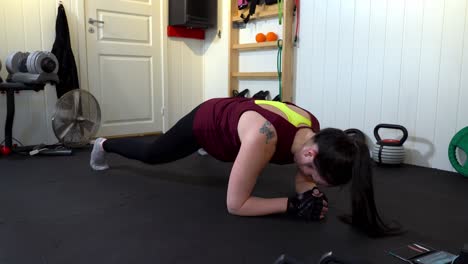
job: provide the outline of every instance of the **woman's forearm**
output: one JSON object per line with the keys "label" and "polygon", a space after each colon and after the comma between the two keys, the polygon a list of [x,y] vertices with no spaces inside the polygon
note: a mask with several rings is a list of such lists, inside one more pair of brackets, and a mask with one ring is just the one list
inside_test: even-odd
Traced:
{"label": "woman's forearm", "polygon": [[227,208],[231,214],[242,216],[258,216],[274,214],[285,213],[287,209],[287,197],[281,198],[271,198],[249,197],[245,202],[240,208]]}
{"label": "woman's forearm", "polygon": [[316,184],[312,182],[304,181],[296,181],[296,192],[299,193],[303,193],[316,187]]}
{"label": "woman's forearm", "polygon": [[298,172],[296,175],[295,180],[296,193],[302,193],[306,191],[310,190],[315,187],[316,187],[316,184],[310,179],[304,176],[302,173]]}

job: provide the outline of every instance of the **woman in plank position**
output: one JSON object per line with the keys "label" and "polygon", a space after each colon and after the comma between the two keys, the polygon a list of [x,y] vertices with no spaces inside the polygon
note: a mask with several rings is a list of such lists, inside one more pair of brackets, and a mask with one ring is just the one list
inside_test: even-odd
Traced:
{"label": "woman in plank position", "polygon": [[[233,162],[228,184],[226,201],[228,213],[241,216],[257,216],[282,213],[307,220],[319,220],[324,218],[328,210],[328,201],[324,193],[319,190],[319,186],[337,186],[352,182],[351,193],[352,215],[341,218],[371,236],[381,236],[395,234],[399,230],[388,226],[379,217],[374,200],[371,166],[368,147],[364,142],[349,136],[341,130],[332,128],[320,130],[319,122],[311,113],[293,104],[271,101],[235,97],[233,98],[215,98],[201,104],[180,120],[169,130],[151,143],[147,143],[137,139],[110,139],[98,138],[95,142],[91,155],[90,166],[97,171],[109,168],[105,158],[105,153],[114,153],[150,164],[158,164],[170,162],[183,158],[202,148],[215,158],[224,161]],[[279,164],[297,164],[297,171],[295,178],[296,194],[290,197],[266,198],[252,196],[252,191],[259,175],[269,162]]]}

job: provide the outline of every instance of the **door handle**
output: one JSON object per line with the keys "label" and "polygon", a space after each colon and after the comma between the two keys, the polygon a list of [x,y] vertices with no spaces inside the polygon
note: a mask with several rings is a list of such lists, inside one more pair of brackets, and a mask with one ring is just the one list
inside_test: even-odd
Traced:
{"label": "door handle", "polygon": [[99,20],[91,18],[89,18],[88,21],[89,24],[94,25],[95,23],[104,24],[104,21]]}

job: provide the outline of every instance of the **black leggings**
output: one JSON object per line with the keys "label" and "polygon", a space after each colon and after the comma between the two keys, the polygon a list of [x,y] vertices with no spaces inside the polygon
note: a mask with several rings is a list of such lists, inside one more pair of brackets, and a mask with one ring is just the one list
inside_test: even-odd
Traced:
{"label": "black leggings", "polygon": [[193,124],[197,107],[184,117],[177,122],[169,131],[158,137],[152,143],[148,143],[141,139],[135,138],[125,138],[109,139],[103,142],[103,147],[106,152],[116,153],[130,159],[138,160],[150,164],[159,164],[174,161],[185,157],[195,152],[200,148],[193,133]]}

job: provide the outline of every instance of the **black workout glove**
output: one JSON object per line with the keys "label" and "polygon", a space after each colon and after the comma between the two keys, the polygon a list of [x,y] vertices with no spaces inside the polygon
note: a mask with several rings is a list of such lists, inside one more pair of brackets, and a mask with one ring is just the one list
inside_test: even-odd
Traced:
{"label": "black workout glove", "polygon": [[287,214],[307,220],[320,220],[322,215],[324,217],[328,209],[328,200],[325,195],[316,186],[310,190],[305,192],[288,198],[287,210]]}

